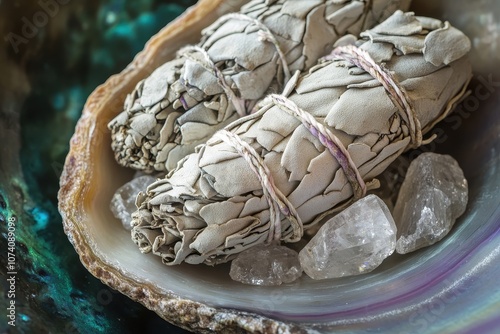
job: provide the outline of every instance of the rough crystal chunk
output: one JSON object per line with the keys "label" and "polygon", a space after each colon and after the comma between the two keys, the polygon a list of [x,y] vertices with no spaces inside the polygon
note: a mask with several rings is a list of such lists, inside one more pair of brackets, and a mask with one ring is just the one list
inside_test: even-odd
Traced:
{"label": "rough crystal chunk", "polygon": [[325,223],[307,245],[299,252],[299,259],[304,271],[313,279],[324,279],[355,275],[370,272],[381,264],[383,260],[393,253],[396,245],[396,227],[393,219],[385,203],[378,197],[374,195],[367,195]]}
{"label": "rough crystal chunk", "polygon": [[411,163],[397,199],[394,211],[394,216],[398,229],[398,238],[396,251],[401,254],[405,254],[426,246],[432,245],[448,234],[458,217],[464,213],[468,199],[468,185],[463,173],[455,159],[448,155],[443,155],[432,153],[423,153]]}
{"label": "rough crystal chunk", "polygon": [[302,269],[299,262],[297,252],[284,246],[274,245],[258,245],[242,252],[231,262],[230,276],[233,280],[252,285],[273,286],[292,282],[299,278],[302,274]]}
{"label": "rough crystal chunk", "polygon": [[118,189],[115,193],[110,204],[110,208],[115,217],[121,220],[123,225],[127,230],[131,230],[131,220],[132,222],[131,214],[137,210],[135,203],[135,199],[140,191],[145,191],[148,185],[156,181],[156,178],[149,175],[146,175],[135,178]]}

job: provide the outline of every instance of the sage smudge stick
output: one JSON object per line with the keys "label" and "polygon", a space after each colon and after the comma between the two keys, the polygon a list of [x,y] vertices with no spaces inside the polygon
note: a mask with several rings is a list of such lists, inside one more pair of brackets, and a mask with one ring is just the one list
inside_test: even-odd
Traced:
{"label": "sage smudge stick", "polygon": [[112,136],[112,146],[116,159],[121,165],[148,172],[173,170],[180,159],[194,151],[194,147],[210,138],[215,132],[253,109],[257,101],[270,92],[280,92],[292,73],[312,67],[318,59],[331,51],[334,43],[344,36],[350,34],[356,35],[389,17],[395,10],[407,8],[411,0],[253,0],[243,7],[240,13],[226,15],[204,30],[199,44],[180,49],[177,58],[161,66],[147,78],[139,83],[126,99],[123,112],[109,123]]}
{"label": "sage smudge stick", "polygon": [[161,257],[165,264],[204,263],[212,265],[230,260],[238,253],[255,245],[271,241],[295,242],[302,237],[303,230],[313,227],[328,215],[350,204],[376,183],[375,177],[380,174],[404,151],[425,143],[424,136],[435,123],[447,115],[464,95],[471,76],[471,69],[467,56],[470,46],[468,38],[448,23],[399,11],[381,24],[363,33],[355,45],[340,47],[300,78],[294,77],[286,87],[284,95],[271,95],[263,101],[261,110],[234,122],[216,134],[205,144],[198,147],[197,152],[186,157],[167,177],[152,184],[137,199],[138,210],[133,215],[132,238],[142,252],[150,252]]}

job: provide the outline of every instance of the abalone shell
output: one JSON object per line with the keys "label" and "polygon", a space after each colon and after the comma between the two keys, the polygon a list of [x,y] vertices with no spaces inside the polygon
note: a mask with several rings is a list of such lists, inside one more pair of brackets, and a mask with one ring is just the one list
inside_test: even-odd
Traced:
{"label": "abalone shell", "polygon": [[[139,253],[129,234],[109,211],[109,203],[114,191],[132,177],[133,172],[120,167],[114,161],[110,146],[110,135],[106,125],[120,110],[127,92],[131,91],[136,83],[173,55],[180,45],[195,42],[201,28],[226,11],[239,6],[243,1],[205,0],[152,38],[146,47],[122,73],[112,77],[89,97],[73,138],[62,176],[59,198],[65,231],[87,269],[106,284],[153,310],[168,321],[188,329],[200,332],[323,333],[347,333],[373,331],[388,333],[418,333],[493,332],[500,329],[500,290],[496,281],[500,274],[500,144],[500,79],[499,60],[500,4],[494,1],[443,0],[430,3],[415,2],[414,9],[418,15],[431,15],[446,19],[469,34],[473,43],[472,58],[476,72],[469,95],[451,116],[439,124],[434,131],[438,136],[435,142],[419,150],[451,154],[458,160],[470,184],[470,200],[466,212],[458,221],[450,235],[438,244],[405,256],[394,255],[375,271],[367,275],[324,281],[313,281],[305,275],[297,282],[277,287],[261,287],[245,286],[230,280],[228,265],[214,267],[182,265],[166,268],[157,257]],[[417,154],[411,151],[407,159]]]}

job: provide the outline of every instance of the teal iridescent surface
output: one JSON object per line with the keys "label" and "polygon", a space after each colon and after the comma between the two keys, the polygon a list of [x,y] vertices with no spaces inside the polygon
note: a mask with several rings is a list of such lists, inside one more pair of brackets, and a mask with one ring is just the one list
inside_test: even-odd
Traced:
{"label": "teal iridescent surface", "polygon": [[[470,183],[470,202],[466,213],[458,222],[452,233],[439,244],[407,256],[395,256],[376,271],[366,276],[333,280],[327,284],[304,279],[295,285],[278,288],[243,287],[235,283],[217,278],[206,267],[196,289],[185,286],[184,282],[195,282],[194,269],[174,268],[180,279],[170,287],[185,297],[215,306],[248,310],[277,319],[300,323],[304,327],[322,332],[439,333],[494,333],[500,330],[500,290],[497,283],[500,272],[500,80],[499,38],[500,6],[493,0],[446,0],[431,2],[416,1],[416,5],[429,8],[420,10],[417,14],[435,14],[466,30],[472,38],[475,50],[473,56],[476,72],[470,97],[466,99],[456,112],[436,128],[437,141],[424,149],[452,154],[460,163]],[[2,156],[0,160],[0,231],[5,234],[5,221],[17,215],[17,248],[18,290],[17,329],[26,333],[45,333],[50,327],[54,332],[113,333],[153,332],[158,329],[173,333],[168,324],[135,303],[99,283],[85,271],[62,231],[59,217],[55,208],[55,195],[68,141],[85,99],[91,90],[111,73],[123,68],[156,28],[146,28],[161,8],[150,1],[108,1],[98,5],[93,0],[92,7],[100,9],[101,35],[92,30],[92,39],[76,33],[66,35],[67,50],[63,51],[55,47],[43,57],[32,60],[30,71],[33,92],[23,108],[22,124],[23,146],[21,151],[22,171],[8,154],[16,150],[15,134],[19,129],[9,111],[20,107],[12,96],[0,95],[2,106],[0,119],[7,120],[7,130],[0,133]],[[0,272],[4,275],[6,259],[2,256]],[[136,13],[122,19],[117,13],[125,12]],[[72,20],[73,30],[84,29]],[[73,57],[62,57],[61,52],[73,53]],[[3,235],[0,244],[3,250],[6,243]],[[5,309],[7,298],[3,298],[1,308]],[[85,50],[84,57],[76,50]],[[0,322],[3,330],[5,317]]]}
{"label": "teal iridescent surface", "polygon": [[[0,300],[1,310],[0,333],[150,333],[159,329],[174,333],[185,333],[160,319],[157,315],[102,284],[85,270],[63,231],[56,198],[59,185],[59,178],[68,148],[68,143],[87,97],[94,88],[113,74],[122,70],[144,46],[150,37],[196,1],[192,0],[161,1],[153,0],[132,1],[118,0],[89,1],[86,5],[65,1],[0,2],[0,34],[5,42],[0,51],[0,70],[4,80],[0,80],[0,207],[1,290],[3,296]],[[15,260],[8,256],[8,222],[15,221]],[[15,328],[5,310],[15,300]],[[5,279],[12,276],[16,277],[15,295],[8,295],[12,288]],[[40,23],[31,37],[27,21]],[[34,21],[44,15],[49,18],[46,23]]]}

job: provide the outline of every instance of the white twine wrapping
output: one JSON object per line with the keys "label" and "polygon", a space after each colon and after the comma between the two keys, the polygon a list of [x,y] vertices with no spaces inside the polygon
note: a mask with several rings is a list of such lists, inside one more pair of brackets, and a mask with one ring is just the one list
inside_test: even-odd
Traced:
{"label": "white twine wrapping", "polygon": [[390,71],[376,63],[372,58],[369,53],[353,45],[339,47],[333,50],[331,54],[325,57],[326,60],[344,60],[364,70],[380,82],[387,92],[393,103],[397,106],[399,110],[406,114],[408,119],[411,141],[414,148],[421,146],[423,144],[421,124],[417,116],[416,112],[406,91],[395,78]]}
{"label": "white twine wrapping", "polygon": [[235,134],[226,130],[220,130],[215,136],[235,149],[247,162],[252,170],[257,176],[262,185],[263,192],[270,209],[270,225],[268,242],[281,240],[282,229],[281,224],[281,218],[280,213],[284,215],[291,223],[293,235],[285,241],[293,242],[297,242],[303,237],[303,225],[301,220],[294,207],[287,198],[276,186],[273,180],[271,172],[263,160],[258,154],[255,149]]}
{"label": "white twine wrapping", "polygon": [[[198,46],[190,45],[182,48],[177,52],[178,56],[187,58],[192,61],[197,63],[208,71],[213,73],[226,94],[233,103],[237,112],[240,117],[246,116],[248,113],[245,100],[238,97],[231,87],[227,83],[223,74],[210,57],[207,51]],[[260,21],[244,14],[236,13],[230,13],[232,14],[227,14],[218,19],[215,24],[221,25],[225,22],[232,19],[237,19],[250,22],[254,24],[259,28],[258,35],[260,40],[272,43],[276,49],[282,65],[284,76],[284,82],[288,82],[291,76],[285,55],[281,49],[278,41],[271,31]],[[203,57],[204,62],[192,55],[196,52],[200,53]]]}

